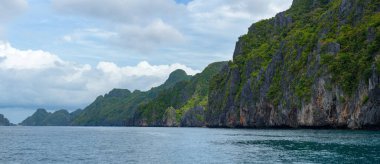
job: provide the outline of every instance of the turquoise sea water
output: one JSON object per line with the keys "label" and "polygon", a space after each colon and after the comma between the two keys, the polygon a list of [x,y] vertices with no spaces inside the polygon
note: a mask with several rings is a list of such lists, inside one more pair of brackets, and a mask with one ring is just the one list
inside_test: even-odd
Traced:
{"label": "turquoise sea water", "polygon": [[243,129],[220,129],[198,128],[151,128],[129,127],[0,127],[0,163],[380,163],[380,131],[321,130],[265,130]]}

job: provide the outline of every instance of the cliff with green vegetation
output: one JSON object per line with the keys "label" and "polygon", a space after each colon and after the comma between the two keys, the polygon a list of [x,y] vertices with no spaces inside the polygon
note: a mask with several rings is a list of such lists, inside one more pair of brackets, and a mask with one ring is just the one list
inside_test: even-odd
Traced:
{"label": "cliff with green vegetation", "polygon": [[379,86],[380,60],[380,0],[294,0],[290,9],[277,15],[273,18],[257,22],[250,27],[247,34],[240,37],[235,49],[232,61],[216,76],[212,79],[208,99],[209,104],[205,114],[207,126],[214,127],[318,127],[367,128],[380,127],[380,90]]}
{"label": "cliff with green vegetation", "polygon": [[52,113],[48,112],[44,109],[37,109],[37,111],[31,116],[27,118],[19,124],[25,126],[67,126],[71,125],[72,120],[82,111],[78,109],[70,114],[67,110],[59,110]]}
{"label": "cliff with green vegetation", "polygon": [[204,126],[204,111],[207,105],[208,87],[208,83],[212,76],[218,73],[227,63],[225,62],[212,63],[202,72],[193,76],[188,76],[184,70],[177,70],[171,73],[165,83],[146,92],[138,91],[132,92],[126,89],[114,89],[104,96],[100,96],[92,103],[83,110],[78,116],[73,119],[72,125],[95,126]]}
{"label": "cliff with green vegetation", "polygon": [[4,115],[0,114],[0,126],[11,126],[12,125],[7,118],[4,117]]}
{"label": "cliff with green vegetation", "polygon": [[189,79],[181,81],[169,88],[159,93],[157,97],[146,103],[141,104],[138,108],[135,115],[135,125],[142,126],[204,126],[204,111],[207,110],[208,98],[209,82],[212,77],[220,71],[223,67],[227,65],[227,62],[219,62],[217,63],[212,63],[200,73],[195,75]]}

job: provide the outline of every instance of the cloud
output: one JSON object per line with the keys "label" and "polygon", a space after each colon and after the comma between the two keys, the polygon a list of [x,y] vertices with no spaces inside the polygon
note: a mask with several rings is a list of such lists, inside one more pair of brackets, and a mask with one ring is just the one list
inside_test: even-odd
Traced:
{"label": "cloud", "polygon": [[10,44],[9,43],[5,43],[3,42],[0,46],[0,58],[2,59],[0,63],[0,69],[6,70],[11,69],[15,69],[19,70],[26,69],[40,69],[53,67],[54,65],[63,63],[62,59],[61,61],[57,56],[52,55],[49,53],[41,51],[33,51],[29,50],[25,51],[22,51],[12,48]]}
{"label": "cloud", "polygon": [[73,15],[79,15],[88,18],[100,19],[108,23],[112,24],[112,27],[106,30],[99,30],[102,31],[113,31],[111,37],[100,38],[96,36],[100,31],[87,32],[82,31],[79,35],[72,37],[72,34],[68,34],[63,37],[65,41],[70,41],[75,40],[81,44],[86,44],[94,41],[94,38],[99,39],[103,39],[111,45],[115,45],[123,48],[136,50],[142,53],[146,53],[162,46],[181,43],[186,39],[179,29],[172,25],[173,22],[182,18],[185,12],[185,5],[179,5],[173,0],[106,0],[108,1],[100,0],[64,0],[53,0],[52,3],[53,8],[58,12]]}
{"label": "cloud", "polygon": [[187,5],[187,9],[192,20],[190,23],[192,26],[192,28],[198,31],[208,33],[218,33],[223,34],[223,31],[229,30],[234,31],[242,32],[240,27],[244,27],[244,31],[251,24],[262,19],[269,18],[273,16],[277,13],[286,9],[290,6],[292,0],[264,0],[266,1],[258,0],[236,0],[232,1],[228,0],[209,0],[205,1],[201,0],[194,0]]}
{"label": "cloud", "polygon": [[146,26],[142,27],[137,25],[122,25],[112,31],[107,31],[97,28],[81,29],[69,34],[64,35],[62,38],[65,42],[69,42],[74,43],[85,45],[95,44],[95,42],[100,41],[104,41],[110,43],[115,43],[121,47],[128,48],[137,49],[144,52],[154,50],[152,49],[156,48],[161,45],[166,45],[182,43],[185,41],[185,37],[177,30],[173,27],[165,23],[161,20],[155,20]]}
{"label": "cloud", "polygon": [[[88,19],[94,19],[107,22],[110,26],[99,27],[106,31],[111,31],[115,33],[117,37],[109,38],[103,38],[105,43],[129,50],[135,50],[144,57],[150,55],[149,50],[171,49],[176,48],[179,52],[177,54],[187,51],[197,51],[198,54],[211,55],[207,49],[213,48],[216,54],[227,54],[233,51],[233,46],[225,46],[228,45],[233,45],[237,38],[246,32],[248,28],[253,22],[274,16],[278,12],[285,10],[290,6],[292,0],[210,0],[195,0],[185,3],[177,3],[173,0],[110,0],[106,2],[101,0],[67,0],[63,1],[57,0],[53,0],[53,6],[60,14],[78,15]],[[92,39],[86,38],[82,38],[80,43],[94,42]],[[65,41],[70,41],[74,38],[65,36]],[[227,59],[227,55],[223,60]]]}
{"label": "cloud", "polygon": [[0,22],[5,21],[7,21],[17,15],[28,7],[28,2],[25,0],[3,0],[1,1],[0,2]]}
{"label": "cloud", "polygon": [[135,66],[131,66],[119,67],[115,64],[110,62],[101,62],[97,65],[97,69],[100,70],[105,73],[112,76],[113,74],[117,75],[121,77],[126,76],[153,76],[164,77],[171,73],[172,71],[177,69],[181,69],[185,70],[188,74],[193,75],[199,72],[200,71],[193,70],[189,68],[184,65],[176,63],[171,65],[151,65],[147,62],[146,61],[142,61]]}
{"label": "cloud", "polygon": [[53,54],[39,50],[21,50],[14,48],[8,43],[0,43],[0,93],[0,107],[40,107],[63,108],[74,108],[83,107],[95,99],[96,96],[103,94],[114,88],[122,88],[146,90],[163,83],[171,72],[177,69],[183,69],[189,74],[194,74],[200,72],[181,64],[159,65],[152,65],[145,61],[141,62],[135,66],[127,66],[121,67],[111,62],[99,62],[96,67],[92,67],[86,64],[79,64],[63,60]]}
{"label": "cloud", "polygon": [[185,38],[182,33],[175,28],[165,23],[161,20],[156,20],[151,23],[145,27],[126,25],[122,26],[119,30],[119,38],[115,41],[123,46],[130,48],[134,48],[144,52],[144,51],[153,49],[159,46],[164,45],[166,46],[185,42]]}
{"label": "cloud", "polygon": [[53,7],[58,11],[65,13],[73,14],[77,14],[90,17],[99,18],[106,20],[109,20],[126,23],[145,22],[149,22],[156,19],[161,17],[176,18],[182,13],[182,9],[185,6],[176,4],[174,0],[109,0],[106,1],[102,0],[80,0],[82,1],[74,0],[53,0],[52,3]]}

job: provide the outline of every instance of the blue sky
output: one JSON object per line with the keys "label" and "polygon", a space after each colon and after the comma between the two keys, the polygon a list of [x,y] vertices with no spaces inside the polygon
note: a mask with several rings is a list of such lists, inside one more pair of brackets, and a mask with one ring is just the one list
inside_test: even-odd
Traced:
{"label": "blue sky", "polygon": [[1,0],[0,5],[0,69],[0,113],[10,117],[11,121],[17,123],[33,112],[37,108],[46,108],[52,110],[63,108],[71,110],[83,108],[96,98],[114,88],[121,88],[145,90],[162,83],[174,69],[183,69],[189,74],[197,73],[210,63],[218,61],[231,60],[233,50],[238,37],[246,33],[249,26],[256,21],[272,17],[277,13],[290,7],[292,0],[151,0],[5,0]]}
{"label": "blue sky", "polygon": [[187,4],[192,0],[176,0],[177,3],[186,4]]}

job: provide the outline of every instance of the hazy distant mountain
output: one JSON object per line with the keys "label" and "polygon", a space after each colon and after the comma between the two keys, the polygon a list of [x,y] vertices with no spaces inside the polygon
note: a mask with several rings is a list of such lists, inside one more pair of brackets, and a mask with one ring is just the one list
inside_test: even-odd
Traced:
{"label": "hazy distant mountain", "polygon": [[82,111],[79,109],[71,113],[64,109],[56,111],[52,113],[48,112],[44,109],[37,109],[37,111],[31,116],[27,118],[19,124],[25,126],[66,126],[71,125],[72,119],[76,116]]}
{"label": "hazy distant mountain", "polygon": [[0,126],[11,126],[12,125],[7,118],[4,117],[4,115],[0,114]]}

